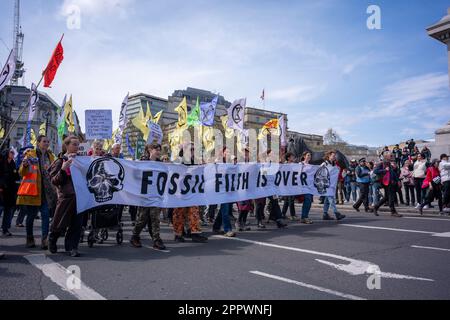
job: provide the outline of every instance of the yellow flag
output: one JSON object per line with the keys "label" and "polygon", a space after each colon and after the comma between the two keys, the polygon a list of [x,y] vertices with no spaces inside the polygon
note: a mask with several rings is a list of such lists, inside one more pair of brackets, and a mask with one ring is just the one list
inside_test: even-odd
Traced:
{"label": "yellow flag", "polygon": [[37,139],[34,131],[31,127],[30,139],[30,143],[35,147],[37,146]]}
{"label": "yellow flag", "polygon": [[273,119],[269,121],[262,127],[258,136],[258,140],[260,140],[264,138],[266,136],[270,134],[278,134],[279,136],[279,120],[277,119]]}
{"label": "yellow flag", "polygon": [[159,124],[160,119],[163,113],[163,110],[162,110],[156,114],[153,119],[153,123],[154,122],[157,124]]}
{"label": "yellow flag", "polygon": [[40,127],[39,130],[39,135],[46,135],[46,122],[43,122]]}
{"label": "yellow flag", "polygon": [[2,128],[0,130],[0,139],[3,139],[5,135],[5,130],[6,129]]}
{"label": "yellow flag", "polygon": [[225,137],[228,139],[231,139],[234,135],[234,129],[228,127],[228,115],[223,115],[225,116],[220,117],[222,124],[224,128],[225,133]]}
{"label": "yellow flag", "polygon": [[147,126],[147,118],[144,114],[143,108],[141,106],[141,108],[138,115],[134,118],[133,117],[132,123],[135,127],[141,131],[144,137],[146,140],[149,134],[149,130]]}
{"label": "yellow flag", "polygon": [[153,121],[153,117],[151,111],[150,105],[149,104],[147,100],[147,106],[146,119],[147,120],[146,122],[147,124],[148,120],[149,120]]}
{"label": "yellow flag", "polygon": [[68,132],[73,134],[75,132],[75,128],[73,111],[72,100],[72,95],[69,100],[64,107],[64,112],[66,124],[68,131]]}
{"label": "yellow flag", "polygon": [[181,130],[187,129],[188,128],[187,119],[188,114],[187,113],[187,101],[185,96],[182,101],[176,109],[175,107],[175,111],[178,112],[179,117],[178,118],[177,128]]}
{"label": "yellow flag", "polygon": [[175,129],[173,132],[169,133],[168,137],[172,155],[172,159],[176,159],[174,158],[177,157],[180,150],[180,147],[182,143],[183,131],[181,130]]}
{"label": "yellow flag", "polygon": [[205,149],[206,152],[209,152],[215,149],[214,131],[213,127],[206,126],[202,126],[202,137],[203,145]]}

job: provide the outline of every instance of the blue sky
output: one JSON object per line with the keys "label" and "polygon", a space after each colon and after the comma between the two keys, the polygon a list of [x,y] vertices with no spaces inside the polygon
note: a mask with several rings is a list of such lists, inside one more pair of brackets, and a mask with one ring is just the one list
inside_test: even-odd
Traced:
{"label": "blue sky", "polygon": [[[25,85],[37,80],[59,38],[64,32],[65,58],[52,88],[44,90],[58,102],[62,101],[64,93],[73,94],[74,104],[84,128],[84,109],[113,109],[113,117],[116,124],[121,103],[128,90],[131,94],[141,92],[166,97],[175,90],[191,86],[219,92],[229,100],[246,97],[249,106],[261,107],[260,95],[264,87],[266,92],[266,108],[288,113],[290,130],[323,135],[330,126],[350,143],[378,146],[408,139],[433,138],[433,131],[450,120],[450,99],[446,47],[428,36],[425,29],[447,14],[448,1],[405,1],[322,0],[312,1],[194,0],[186,1],[164,0],[22,0],[22,24],[25,35],[24,59],[27,71]],[[13,0],[0,1],[0,37],[8,47],[12,46]],[[381,30],[368,30],[366,8],[373,3],[381,8]],[[81,29],[67,29],[67,11],[72,4],[80,8]],[[9,52],[0,40],[0,61],[5,61]]]}

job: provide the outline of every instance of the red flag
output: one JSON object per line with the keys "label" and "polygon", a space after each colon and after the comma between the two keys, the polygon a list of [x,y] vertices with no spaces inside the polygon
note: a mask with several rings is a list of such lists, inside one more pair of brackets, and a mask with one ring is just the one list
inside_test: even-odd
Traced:
{"label": "red flag", "polygon": [[62,38],[56,47],[50,60],[44,72],[44,87],[50,87],[55,77],[57,71],[64,58],[64,50],[61,42]]}

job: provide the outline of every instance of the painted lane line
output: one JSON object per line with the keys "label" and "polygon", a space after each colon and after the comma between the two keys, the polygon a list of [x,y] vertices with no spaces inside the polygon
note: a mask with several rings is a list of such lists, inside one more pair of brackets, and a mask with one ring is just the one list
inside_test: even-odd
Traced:
{"label": "painted lane line", "polygon": [[[373,270],[380,270],[379,266],[370,262],[346,257],[334,254],[292,247],[285,246],[262,242],[245,239],[236,237],[232,238],[217,235],[212,238],[218,238],[237,241],[268,247],[293,251],[326,257],[349,262],[349,264],[337,264],[327,261],[315,259],[317,262],[322,263],[354,276],[368,274],[373,274]],[[431,279],[407,275],[384,272],[379,271],[380,277],[395,279],[401,279],[425,281],[435,281]]]}
{"label": "painted lane line", "polygon": [[434,218],[418,217],[403,217],[403,219],[411,219],[422,220],[439,221],[445,221],[450,222],[450,219],[444,218]]}
{"label": "painted lane line", "polygon": [[43,274],[56,284],[63,290],[73,295],[80,300],[107,300],[105,298],[95,291],[80,281],[80,289],[69,289],[67,284],[69,277],[75,277],[72,273],[61,265],[52,261],[51,259],[42,254],[37,255],[29,255],[25,257],[31,264],[43,272]]}
{"label": "painted lane line", "polygon": [[440,233],[426,231],[414,230],[407,229],[393,228],[382,227],[370,226],[351,224],[338,224],[341,226],[369,229],[382,230],[392,231],[401,232],[413,233],[428,234],[435,237],[450,237],[450,232],[446,232]]}
{"label": "painted lane line", "polygon": [[309,284],[286,278],[274,275],[273,275],[258,271],[250,271],[250,273],[264,277],[273,279],[292,284],[318,291],[326,293],[347,299],[354,300],[367,300],[367,299],[356,296],[325,288]]}
{"label": "painted lane line", "polygon": [[420,246],[412,245],[411,247],[415,248],[424,249],[435,250],[442,251],[446,251],[450,252],[450,249],[441,248],[433,247]]}
{"label": "painted lane line", "polygon": [[157,252],[168,253],[170,253],[170,250],[161,250],[153,248],[154,247],[144,245],[143,247],[146,248],[153,250]]}
{"label": "painted lane line", "polygon": [[45,300],[53,301],[54,300],[60,300],[57,296],[53,295],[49,295]]}

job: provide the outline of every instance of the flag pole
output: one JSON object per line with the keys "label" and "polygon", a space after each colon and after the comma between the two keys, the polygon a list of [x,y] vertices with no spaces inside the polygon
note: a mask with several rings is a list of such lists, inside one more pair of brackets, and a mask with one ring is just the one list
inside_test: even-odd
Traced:
{"label": "flag pole", "polygon": [[[8,139],[13,129],[16,125],[20,118],[23,114],[31,101],[31,95],[32,97],[31,93],[27,101],[26,105],[20,113],[16,119],[10,127],[7,134],[5,136],[0,146],[0,150],[2,150],[5,143]],[[45,73],[45,71],[42,75],[40,80],[36,86],[36,91],[37,91],[44,77]]]}

